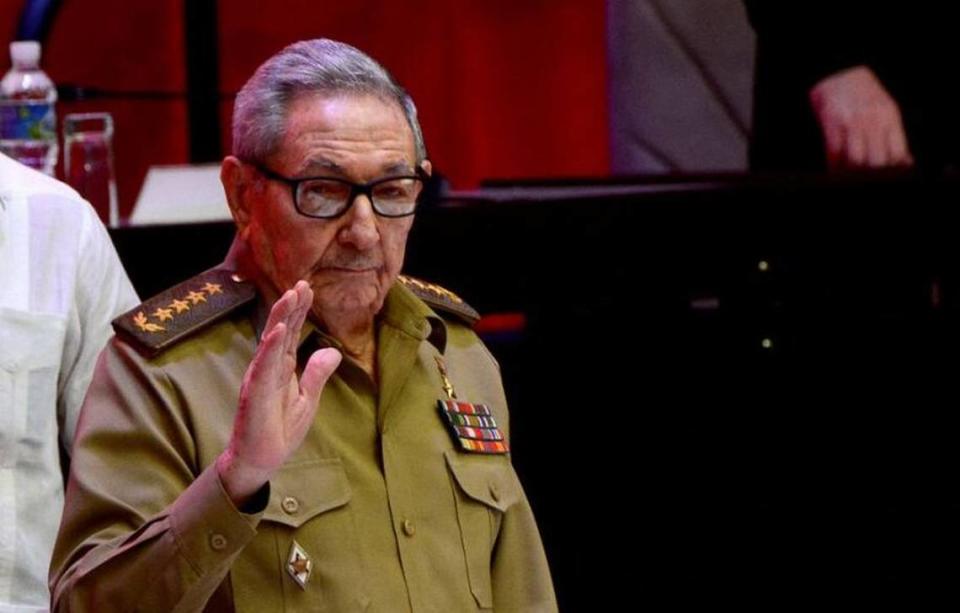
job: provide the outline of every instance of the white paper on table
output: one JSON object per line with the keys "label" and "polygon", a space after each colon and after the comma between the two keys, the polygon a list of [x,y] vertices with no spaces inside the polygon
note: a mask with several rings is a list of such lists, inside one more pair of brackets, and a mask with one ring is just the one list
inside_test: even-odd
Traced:
{"label": "white paper on table", "polygon": [[130,225],[144,225],[232,220],[220,180],[220,163],[194,165],[153,166],[149,169],[130,218]]}

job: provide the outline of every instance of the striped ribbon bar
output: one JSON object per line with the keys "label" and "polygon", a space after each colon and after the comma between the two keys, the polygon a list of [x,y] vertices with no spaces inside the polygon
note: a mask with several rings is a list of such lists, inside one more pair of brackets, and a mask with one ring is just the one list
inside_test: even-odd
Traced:
{"label": "striped ribbon bar", "polygon": [[496,454],[508,453],[509,449],[502,431],[498,427],[490,409],[486,405],[469,403],[457,400],[438,400],[438,408],[455,442],[461,450],[473,453]]}

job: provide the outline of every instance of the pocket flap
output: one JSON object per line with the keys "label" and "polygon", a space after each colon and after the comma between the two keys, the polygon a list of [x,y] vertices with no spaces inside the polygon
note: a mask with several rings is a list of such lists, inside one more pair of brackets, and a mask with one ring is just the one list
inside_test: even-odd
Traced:
{"label": "pocket flap", "polygon": [[298,528],[307,521],[323,513],[344,506],[351,498],[351,492],[348,480],[340,460],[335,458],[299,462],[285,465],[274,475],[270,482],[270,498],[262,519]]}
{"label": "pocket flap", "polygon": [[520,494],[516,476],[508,459],[504,456],[482,455],[468,456],[449,449],[445,454],[447,465],[463,492],[471,499],[503,512],[519,500]]}

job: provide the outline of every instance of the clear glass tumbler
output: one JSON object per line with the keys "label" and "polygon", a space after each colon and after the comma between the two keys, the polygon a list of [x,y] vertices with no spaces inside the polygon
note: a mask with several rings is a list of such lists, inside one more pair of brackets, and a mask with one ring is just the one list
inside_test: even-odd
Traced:
{"label": "clear glass tumbler", "polygon": [[114,130],[113,119],[108,112],[66,114],[63,120],[64,170],[66,181],[92,204],[103,222],[112,228],[118,225],[118,206],[112,144]]}

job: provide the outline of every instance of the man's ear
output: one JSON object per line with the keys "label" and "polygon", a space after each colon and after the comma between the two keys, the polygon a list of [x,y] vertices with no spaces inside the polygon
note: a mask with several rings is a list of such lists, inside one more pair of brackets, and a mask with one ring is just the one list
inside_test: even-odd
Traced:
{"label": "man's ear", "polygon": [[239,234],[243,235],[251,217],[250,204],[251,171],[248,166],[234,156],[226,156],[223,161],[221,167],[220,177],[229,207]]}
{"label": "man's ear", "polygon": [[421,162],[420,166],[423,171],[428,177],[432,175],[432,165],[429,159],[425,159]]}

